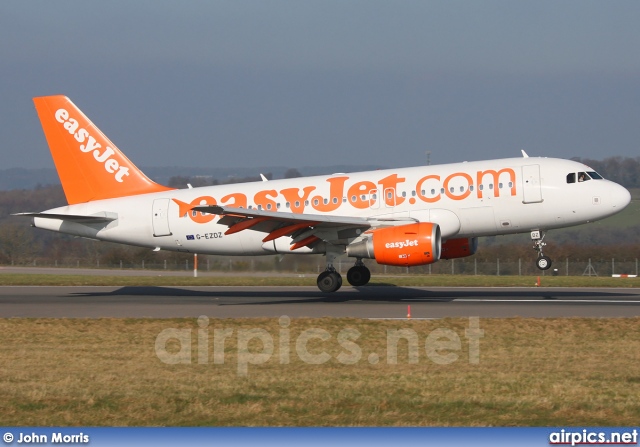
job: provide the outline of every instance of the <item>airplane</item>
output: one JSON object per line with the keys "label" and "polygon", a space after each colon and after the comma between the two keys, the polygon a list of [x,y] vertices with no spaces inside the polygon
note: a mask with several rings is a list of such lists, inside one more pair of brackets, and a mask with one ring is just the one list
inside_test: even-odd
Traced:
{"label": "airplane", "polygon": [[554,158],[530,157],[522,150],[523,157],[275,180],[184,189],[174,189],[153,182],[124,155],[67,97],[59,95],[33,98],[68,204],[42,212],[18,213],[32,218],[35,227],[92,239],[177,252],[223,255],[323,254],[326,258],[326,268],[316,279],[322,293],[336,292],[342,286],[342,277],[333,265],[336,258],[345,254],[355,260],[347,275],[347,281],[354,287],[365,286],[372,276],[362,259],[371,259],[380,264],[396,266],[416,266],[473,255],[478,250],[478,237],[529,232],[537,253],[536,266],[543,271],[550,268],[553,261],[543,253],[545,233],[549,230],[593,222],[620,212],[630,203],[630,192],[616,183],[606,180],[591,168],[579,162]]}

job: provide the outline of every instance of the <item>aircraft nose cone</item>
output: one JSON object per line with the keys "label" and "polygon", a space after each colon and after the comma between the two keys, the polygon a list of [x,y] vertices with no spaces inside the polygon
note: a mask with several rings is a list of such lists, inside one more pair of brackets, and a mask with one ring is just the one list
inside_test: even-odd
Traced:
{"label": "aircraft nose cone", "polygon": [[620,185],[615,184],[611,194],[611,200],[613,208],[617,211],[621,211],[630,203],[631,199],[631,195],[629,191],[625,188]]}

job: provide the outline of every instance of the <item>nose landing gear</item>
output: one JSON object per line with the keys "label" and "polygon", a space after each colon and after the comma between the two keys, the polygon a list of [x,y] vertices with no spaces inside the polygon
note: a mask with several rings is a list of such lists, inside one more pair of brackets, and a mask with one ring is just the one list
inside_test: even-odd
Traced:
{"label": "nose landing gear", "polygon": [[534,244],[533,248],[538,252],[538,256],[536,261],[536,265],[538,269],[542,270],[546,270],[550,268],[552,264],[552,260],[547,256],[543,255],[543,247],[547,245],[543,240],[545,236],[544,232],[537,230],[531,232],[531,239],[533,240]]}

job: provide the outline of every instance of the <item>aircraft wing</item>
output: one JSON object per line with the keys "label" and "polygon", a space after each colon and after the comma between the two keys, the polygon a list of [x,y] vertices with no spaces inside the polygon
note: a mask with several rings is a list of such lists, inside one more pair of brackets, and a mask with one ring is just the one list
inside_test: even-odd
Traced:
{"label": "aircraft wing", "polygon": [[195,207],[191,210],[219,215],[223,216],[217,223],[229,226],[225,234],[232,234],[249,229],[266,233],[263,243],[285,236],[292,237],[291,251],[305,246],[310,247],[321,241],[339,245],[346,245],[368,229],[407,223],[407,220],[366,218],[347,216],[336,216],[267,211],[254,209],[234,208],[217,205],[204,205]]}

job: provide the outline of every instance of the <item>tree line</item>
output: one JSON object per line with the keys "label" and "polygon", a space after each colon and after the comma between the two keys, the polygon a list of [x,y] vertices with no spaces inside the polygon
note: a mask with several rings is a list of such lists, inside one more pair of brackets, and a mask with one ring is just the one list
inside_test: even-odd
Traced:
{"label": "tree line", "polygon": [[591,167],[605,178],[620,184],[628,188],[640,188],[640,157],[629,157],[613,156],[600,160],[595,160],[586,158],[574,157],[573,160],[583,163]]}

